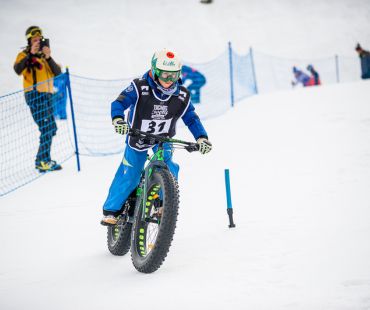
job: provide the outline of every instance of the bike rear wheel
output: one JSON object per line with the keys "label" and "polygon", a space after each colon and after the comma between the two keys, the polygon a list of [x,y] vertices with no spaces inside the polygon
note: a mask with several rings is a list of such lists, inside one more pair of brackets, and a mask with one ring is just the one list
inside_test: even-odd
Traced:
{"label": "bike rear wheel", "polygon": [[122,212],[116,225],[112,226],[108,226],[107,235],[107,243],[109,251],[114,255],[121,256],[125,255],[130,249],[131,241],[131,234],[133,225],[131,219],[134,214],[135,205],[136,201],[136,189],[129,197],[125,203],[123,212]]}
{"label": "bike rear wheel", "polygon": [[117,225],[111,226],[108,227],[107,238],[107,243],[109,251],[114,255],[121,256],[125,255],[130,249],[130,243],[132,228],[132,223],[127,222],[123,223],[118,222]]}
{"label": "bike rear wheel", "polygon": [[177,181],[167,169],[154,169],[147,186],[147,192],[143,194],[145,209],[141,206],[137,208],[133,230],[131,249],[131,256],[134,267],[139,271],[145,273],[151,273],[157,270],[165,260],[172,242],[175,231],[178,213],[179,203],[179,193]]}

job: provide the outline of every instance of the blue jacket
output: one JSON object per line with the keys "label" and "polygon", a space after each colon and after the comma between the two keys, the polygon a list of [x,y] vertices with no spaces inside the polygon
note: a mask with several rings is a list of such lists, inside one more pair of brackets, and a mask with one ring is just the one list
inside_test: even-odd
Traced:
{"label": "blue jacket", "polygon": [[187,79],[191,80],[191,84],[187,87],[188,89],[193,88],[198,89],[205,85],[206,81],[206,80],[205,76],[198,71],[188,66],[184,65],[182,67],[182,80],[185,82]]}
{"label": "blue jacket", "polygon": [[366,51],[362,51],[360,55],[361,65],[361,78],[364,79],[369,79],[370,77],[370,52]]}
{"label": "blue jacket", "polygon": [[[124,118],[124,111],[129,109],[133,112],[138,99],[138,95],[135,89],[134,83],[132,81],[129,86],[125,89],[124,89],[116,100],[112,102],[111,107],[111,115],[112,119],[119,117]],[[196,140],[201,137],[204,137],[208,139],[208,135],[195,111],[194,105],[190,102],[188,107],[182,118],[183,121],[190,131]],[[165,101],[170,95],[163,94],[158,88],[157,85],[147,71],[143,76],[144,79],[146,79],[151,89],[153,89],[157,97]],[[179,96],[179,86],[176,90],[171,96]],[[177,85],[182,85],[181,79],[177,82]],[[134,113],[129,113],[130,117],[130,123],[132,120],[132,114]]]}
{"label": "blue jacket", "polygon": [[309,85],[310,77],[306,74],[303,72],[299,70],[296,70],[294,74],[296,80],[295,84],[302,83],[303,86],[307,86]]}

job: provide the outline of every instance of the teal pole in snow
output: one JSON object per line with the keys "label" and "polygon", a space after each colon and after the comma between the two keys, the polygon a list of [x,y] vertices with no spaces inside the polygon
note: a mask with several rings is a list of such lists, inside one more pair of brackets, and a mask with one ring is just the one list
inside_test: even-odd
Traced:
{"label": "teal pole in snow", "polygon": [[226,189],[227,207],[227,212],[229,219],[229,228],[235,227],[235,225],[233,221],[233,210],[232,206],[231,197],[230,182],[229,169],[225,169],[225,183]]}

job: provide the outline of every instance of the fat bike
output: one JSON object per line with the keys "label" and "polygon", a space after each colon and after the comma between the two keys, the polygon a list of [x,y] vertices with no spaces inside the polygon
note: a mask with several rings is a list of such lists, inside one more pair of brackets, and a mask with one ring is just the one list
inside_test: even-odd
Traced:
{"label": "fat bike", "polygon": [[122,212],[116,225],[112,226],[108,226],[107,241],[109,251],[114,255],[122,256],[131,251],[131,257],[133,265],[139,272],[146,273],[151,273],[157,270],[163,263],[169,251],[175,231],[178,214],[179,204],[179,187],[176,179],[171,173],[164,159],[164,143],[170,143],[173,149],[184,149],[189,152],[198,151],[198,144],[156,135],[138,130],[130,129],[129,135],[147,139],[158,146],[154,154],[148,157],[141,176],[141,180],[138,186],[131,194],[125,203]]}

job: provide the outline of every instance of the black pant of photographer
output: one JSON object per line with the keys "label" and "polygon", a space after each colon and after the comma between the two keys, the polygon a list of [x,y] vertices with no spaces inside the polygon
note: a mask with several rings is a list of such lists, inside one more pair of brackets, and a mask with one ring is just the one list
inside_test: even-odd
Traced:
{"label": "black pant of photographer", "polygon": [[33,90],[25,93],[25,97],[27,104],[30,108],[33,118],[37,125],[40,132],[40,143],[38,151],[36,157],[36,165],[42,161],[47,163],[51,161],[50,148],[51,150],[52,139],[56,134],[57,128],[55,120],[53,113],[52,98],[52,94],[48,93],[43,93]]}

